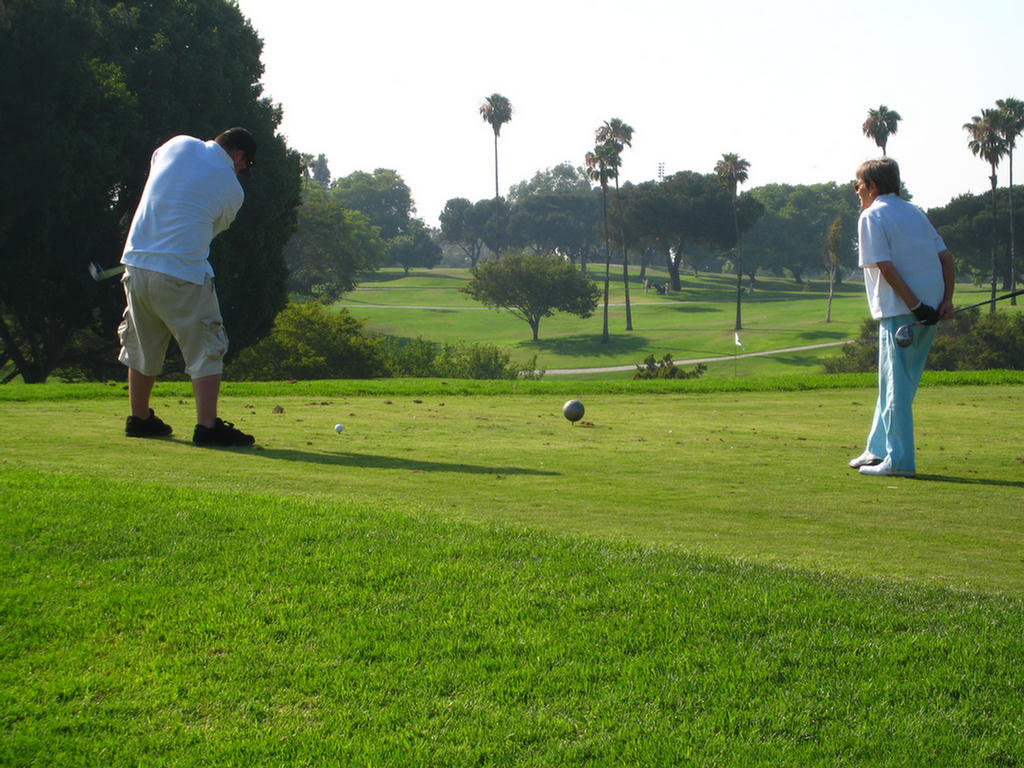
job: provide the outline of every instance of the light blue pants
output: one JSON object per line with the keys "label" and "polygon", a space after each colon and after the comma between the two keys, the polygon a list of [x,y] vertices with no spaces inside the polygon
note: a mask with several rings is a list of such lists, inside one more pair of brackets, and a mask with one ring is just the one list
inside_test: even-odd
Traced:
{"label": "light blue pants", "polygon": [[913,327],[914,340],[909,347],[900,347],[895,341],[896,330],[903,325],[913,323],[916,318],[912,314],[886,318],[880,320],[878,363],[879,381],[878,398],[866,449],[875,456],[886,458],[895,469],[916,471],[912,405],[936,331],[937,326],[918,325]]}

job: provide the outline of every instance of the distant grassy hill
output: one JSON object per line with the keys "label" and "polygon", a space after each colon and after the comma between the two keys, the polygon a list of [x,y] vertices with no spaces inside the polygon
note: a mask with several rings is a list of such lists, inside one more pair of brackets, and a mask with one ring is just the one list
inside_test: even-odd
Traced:
{"label": "distant grassy hill", "polygon": [[[547,370],[633,366],[652,354],[659,359],[670,353],[675,361],[714,358],[719,361],[708,363],[708,376],[741,376],[823,372],[822,358],[836,354],[835,345],[769,355],[771,351],[838,343],[854,338],[868,313],[861,283],[849,283],[836,288],[830,322],[826,322],[828,285],[817,281],[799,285],[788,279],[759,278],[754,290],[743,297],[741,348],[735,344],[735,277],[727,275],[684,276],[682,290],[667,296],[647,291],[635,276],[630,288],[634,331],[625,331],[624,291],[620,275],[611,282],[609,316],[610,343],[602,345],[603,305],[588,320],[560,313],[541,322],[539,342],[531,342],[528,325],[508,312],[486,309],[459,290],[471,278],[467,269],[440,269],[405,273],[400,269],[386,269],[363,277],[358,288],[337,305],[366,320],[369,330],[396,336],[444,342],[465,341],[497,344],[511,349],[515,360],[525,362],[536,355],[538,367]],[[985,290],[962,285],[957,296],[962,303],[984,299]],[[647,270],[652,283],[667,283],[665,270]],[[582,375],[620,378],[633,376],[631,371]],[[591,264],[591,276],[603,285],[603,268]]]}

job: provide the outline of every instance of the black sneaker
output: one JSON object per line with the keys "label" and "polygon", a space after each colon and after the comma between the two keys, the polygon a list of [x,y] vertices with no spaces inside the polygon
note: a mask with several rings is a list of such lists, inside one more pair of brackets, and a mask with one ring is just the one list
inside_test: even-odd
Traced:
{"label": "black sneaker", "polygon": [[146,438],[147,437],[166,437],[172,433],[172,427],[154,415],[154,410],[150,408],[148,417],[144,419],[132,416],[129,416],[126,421],[125,432],[126,437]]}
{"label": "black sneaker", "polygon": [[192,441],[195,445],[214,446],[252,446],[256,439],[251,435],[246,434],[235,428],[233,423],[224,421],[218,417],[211,428],[196,424]]}

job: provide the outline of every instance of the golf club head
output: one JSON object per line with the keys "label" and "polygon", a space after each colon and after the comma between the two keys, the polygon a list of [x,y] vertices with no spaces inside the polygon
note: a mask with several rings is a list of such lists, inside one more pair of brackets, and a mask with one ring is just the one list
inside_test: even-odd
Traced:
{"label": "golf club head", "polygon": [[894,335],[894,338],[898,346],[903,347],[908,347],[914,342],[914,332],[912,326],[908,325],[904,325],[899,327]]}
{"label": "golf club head", "polygon": [[125,269],[125,264],[120,264],[105,270],[96,262],[91,262],[88,267],[89,274],[94,280],[99,282],[124,273]]}

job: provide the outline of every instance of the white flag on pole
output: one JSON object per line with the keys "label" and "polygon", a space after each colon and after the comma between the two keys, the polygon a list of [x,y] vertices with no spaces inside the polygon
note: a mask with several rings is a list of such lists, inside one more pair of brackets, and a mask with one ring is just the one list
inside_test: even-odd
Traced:
{"label": "white flag on pole", "polygon": [[739,336],[738,332],[735,332],[735,345],[743,349],[745,349],[745,348]]}

